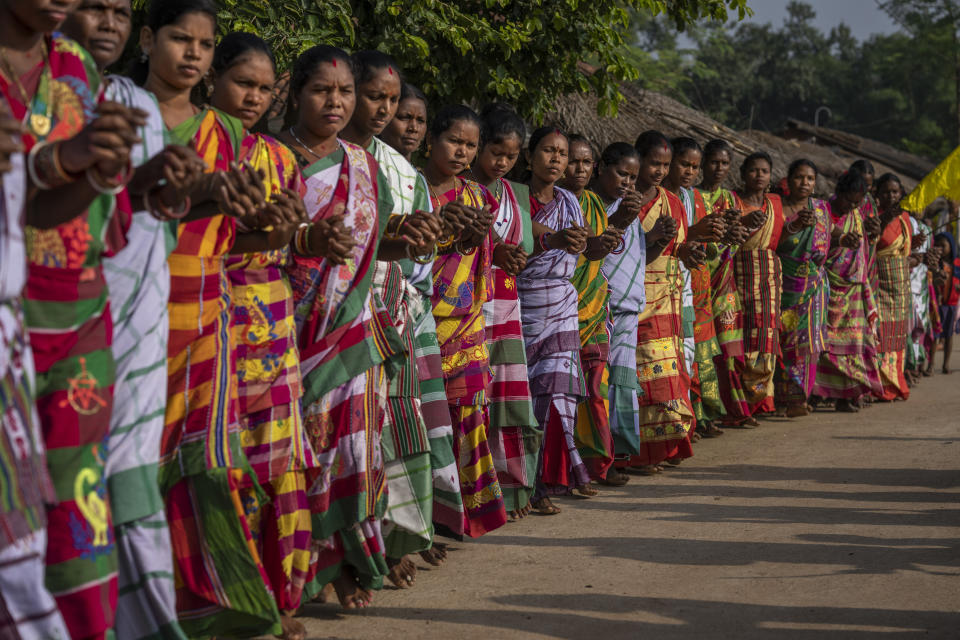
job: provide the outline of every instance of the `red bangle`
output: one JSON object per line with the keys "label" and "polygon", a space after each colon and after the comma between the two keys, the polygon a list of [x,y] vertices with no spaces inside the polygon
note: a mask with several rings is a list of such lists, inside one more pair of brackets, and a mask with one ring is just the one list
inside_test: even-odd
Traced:
{"label": "red bangle", "polygon": [[549,238],[553,234],[550,232],[544,232],[539,238],[539,243],[541,248],[543,252],[550,250],[550,247],[546,244]]}

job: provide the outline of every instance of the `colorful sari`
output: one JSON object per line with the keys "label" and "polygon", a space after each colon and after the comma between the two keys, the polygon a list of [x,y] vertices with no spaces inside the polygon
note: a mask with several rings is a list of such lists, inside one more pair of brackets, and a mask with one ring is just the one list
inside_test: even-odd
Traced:
{"label": "colorful sari", "polygon": [[[517,288],[523,312],[521,318],[535,415],[543,433],[534,502],[549,494],[566,494],[576,487],[589,484],[590,476],[577,448],[575,437],[578,404],[586,395],[579,354],[581,345],[578,321],[578,291],[570,280],[574,276],[578,258],[562,249],[550,249],[529,257],[524,269],[517,278]],[[579,203],[573,194],[561,188],[554,188],[554,198],[545,205],[530,196],[531,219],[557,232],[574,225],[583,226],[584,220]]]}
{"label": "colorful sari", "polygon": [[[397,558],[429,549],[433,539],[433,480],[428,429],[423,417],[420,380],[416,372],[415,323],[427,310],[419,290],[409,282],[400,262],[378,261],[375,266],[374,283],[403,341],[406,353],[400,367],[388,380],[388,394],[382,442],[388,489],[388,505],[383,531],[388,558]],[[426,187],[414,168],[402,155],[381,140],[374,138],[368,150],[375,158],[388,183],[394,205],[392,215],[408,216],[419,210],[430,211],[430,203]]]}
{"label": "colorful sari", "polygon": [[[302,389],[291,285],[284,269],[289,260],[290,248],[279,250],[228,256],[225,265],[232,292],[232,331],[236,346],[240,443],[265,497],[261,497],[252,480],[244,483],[241,495],[249,525],[278,607],[282,611],[294,611],[299,607],[303,587],[310,569],[312,527],[306,496],[306,469],[314,465],[312,453],[305,437],[300,404]],[[263,173],[268,197],[285,188],[301,194],[306,191],[295,157],[289,149],[274,139],[260,134],[247,134],[241,144],[237,157]]]}
{"label": "colorful sari", "polygon": [[[601,269],[608,282],[610,322],[608,369],[609,373],[609,421],[616,462],[639,454],[641,449],[641,428],[639,402],[640,386],[637,374],[637,320],[645,305],[645,289],[646,249],[644,228],[638,217],[628,225],[623,234],[623,248],[617,253],[611,253],[605,259]],[[621,202],[617,200],[606,209],[608,218],[616,212]]]}
{"label": "colorful sari", "polygon": [[[743,324],[744,366],[741,376],[751,414],[774,412],[774,378],[776,359],[779,354],[782,280],[780,259],[776,252],[784,224],[782,205],[779,196],[767,193],[764,197],[765,223],[748,237],[734,256],[734,277],[743,309]],[[747,208],[735,193],[742,216],[756,210]]]}
{"label": "colorful sari", "polygon": [[[751,414],[741,374],[744,368],[743,322],[743,310],[734,277],[734,256],[739,248],[716,243],[706,243],[707,258],[706,263],[710,273],[712,305],[716,336],[721,352],[714,360],[718,378],[719,392],[726,413],[723,424],[739,424],[748,419]],[[733,193],[721,187],[712,192],[700,191],[707,213],[720,212],[737,206]]]}
{"label": "colorful sari", "polygon": [[[114,196],[98,195],[83,214],[50,230],[26,227],[27,282],[24,291],[24,313],[36,368],[36,409],[47,452],[47,462],[56,492],[56,503],[47,513],[46,582],[73,637],[104,637],[113,625],[117,594],[117,557],[105,477],[105,465],[112,403],[115,365],[111,350],[112,328],[107,289],[102,270],[102,258],[108,251],[106,244],[107,229],[117,205]],[[49,116],[50,129],[45,137],[28,128],[22,139],[27,152],[36,144],[72,138],[91,120],[101,93],[100,78],[92,58],[73,41],[56,34],[46,37],[49,65],[41,63],[20,79],[23,86],[36,89],[30,105],[22,104],[19,89],[0,76],[0,86],[14,116],[22,121]]]}
{"label": "colorful sari", "polygon": [[[527,506],[534,491],[539,453],[542,436],[533,409],[516,279],[493,264],[492,299],[484,305],[487,345],[493,379],[489,395],[490,417],[489,444],[507,512],[515,512]],[[529,191],[528,186],[503,180],[494,231],[506,244],[519,245],[529,254],[533,251],[532,227],[529,210]]]}
{"label": "colorful sari", "polygon": [[[805,406],[812,391],[816,375],[816,366],[824,346],[824,325],[829,289],[826,272],[823,267],[830,247],[831,222],[826,203],[818,199],[810,198],[805,207],[814,212],[816,220],[815,226],[803,228],[799,233],[782,235],[777,249],[782,267],[783,287],[781,297],[780,357],[778,361],[775,382],[775,399],[778,407]],[[794,217],[784,220],[785,227],[795,221]]]}
{"label": "colorful sari", "polygon": [[919,264],[912,269],[910,276],[914,319],[906,353],[906,368],[918,372],[924,369],[932,352],[932,347],[935,340],[931,310],[931,292],[932,276],[924,260],[925,255],[929,252],[932,246],[932,229],[917,218],[911,217],[912,236],[925,235],[924,241],[918,246],[912,246],[913,253],[920,258]]}
{"label": "colorful sari", "polygon": [[33,359],[24,322],[21,296],[27,278],[23,211],[27,187],[24,155],[18,154],[11,157],[12,169],[2,176],[0,187],[0,338],[0,638],[68,638],[68,631],[55,601],[44,583],[44,555],[46,547],[46,506],[56,503],[56,496],[47,467],[42,437],[34,406],[35,378]]}
{"label": "colorful sari", "polygon": [[944,339],[960,332],[960,321],[958,321],[958,306],[960,306],[960,256],[954,236],[949,232],[941,232],[934,237],[937,243],[940,239],[946,240],[950,247],[950,255],[942,255],[940,259],[941,269],[946,277],[941,289],[937,293],[937,304],[941,327],[938,337]]}
{"label": "colorful sari", "polygon": [[[170,275],[167,259],[176,242],[176,223],[161,222],[144,211],[123,218],[126,246],[104,262],[104,273],[110,293],[114,332],[113,351],[117,369],[106,470],[119,562],[119,593],[114,630],[119,637],[144,638],[184,638],[177,621],[170,536],[157,477],[167,395],[167,346],[169,327],[167,308],[170,292]],[[148,122],[139,132],[142,141],[132,148],[133,166],[140,166],[165,149],[167,131],[154,96],[123,76],[109,76],[104,98],[147,111]]]}
{"label": "colorful sari", "polygon": [[[454,250],[440,255],[435,261],[432,302],[441,352],[446,392],[454,428],[454,452],[459,472],[461,493],[465,510],[464,533],[471,537],[478,537],[503,525],[507,519],[504,503],[488,442],[488,396],[491,380],[483,307],[491,298],[491,283],[492,234],[488,234],[482,245],[465,255]],[[488,203],[494,216],[499,205],[487,190],[474,182],[458,179],[455,188],[441,196],[442,200],[433,202],[435,209],[462,196],[464,204],[479,208]]]}
{"label": "colorful sari", "polygon": [[[706,263],[689,271],[685,270],[685,300],[688,286],[690,295],[689,308],[685,303],[683,308],[685,356],[691,379],[691,400],[697,422],[711,422],[724,415],[725,411],[720,395],[718,378],[714,360],[722,353],[715,331],[709,268]],[[688,226],[692,226],[708,214],[702,195],[696,189],[681,189],[679,196],[687,214]]]}
{"label": "colorful sari", "polygon": [[908,213],[900,212],[882,231],[876,246],[876,263],[878,275],[878,285],[876,299],[879,315],[877,330],[879,373],[883,391],[878,397],[884,400],[908,399],[910,394],[904,373],[907,344],[913,317],[913,306],[911,290],[909,257],[911,252],[912,227]]}
{"label": "colorful sari", "polygon": [[[867,241],[865,237],[857,249],[848,249],[836,243],[830,247],[825,265],[829,286],[829,297],[824,346],[817,367],[813,394],[823,397],[852,400],[881,389],[876,366],[876,344],[873,328],[878,316],[873,292],[869,285],[867,269],[868,261]],[[863,235],[863,217],[855,210],[840,218],[833,214],[832,202],[826,202],[833,226],[839,226],[843,234],[853,231]]]}
{"label": "colorful sari", "polygon": [[[608,283],[602,272],[603,260],[591,261],[580,255],[571,281],[578,293],[578,315],[580,338],[580,358],[588,397],[578,405],[575,438],[578,450],[593,480],[603,479],[613,462],[614,446],[609,423],[609,377],[607,363],[609,352],[609,331]],[[585,189],[579,199],[584,221],[594,235],[600,236],[608,227],[606,209],[598,194]]]}
{"label": "colorful sari", "polygon": [[372,286],[373,268],[380,236],[393,207],[389,188],[373,157],[360,147],[341,140],[341,148],[313,163],[299,158],[307,190],[304,200],[308,215],[314,221],[342,214],[346,225],[358,242],[345,265],[334,265],[321,258],[293,255],[288,273],[293,290],[304,389],[303,410],[305,428],[317,460],[317,467],[308,471],[308,494],[317,557],[303,595],[309,599],[340,574],[346,562],[366,588],[379,588],[387,571],[381,525],[387,506],[386,485],[380,440],[385,411],[384,367],[393,365],[403,350],[403,345]]}
{"label": "colorful sari", "polygon": [[[171,530],[177,590],[177,607],[182,628],[190,636],[278,633],[280,628],[276,603],[267,586],[269,582],[253,539],[240,492],[249,481],[250,471],[239,434],[236,341],[231,326],[232,291],[224,267],[224,258],[234,243],[235,219],[218,215],[178,225],[177,245],[168,260],[171,276],[168,355],[168,399],[162,444],[159,483],[166,500],[167,519]],[[210,172],[224,169],[237,157],[243,128],[238,121],[209,107],[169,131],[172,141],[195,148]]]}

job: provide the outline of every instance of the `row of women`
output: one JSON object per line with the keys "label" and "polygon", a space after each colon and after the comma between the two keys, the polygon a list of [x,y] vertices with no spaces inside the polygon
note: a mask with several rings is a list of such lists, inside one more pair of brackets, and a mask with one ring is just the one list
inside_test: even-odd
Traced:
{"label": "row of women", "polygon": [[[259,132],[277,81],[271,47],[253,35],[233,33],[216,42],[216,6],[209,0],[156,0],[148,10],[137,59],[128,77],[104,74],[124,50],[131,30],[131,0],[0,0],[0,170],[4,171],[0,226],[0,638],[306,637],[296,615],[302,603],[334,594],[345,608],[365,608],[385,578],[404,588],[415,581],[414,555],[439,567],[447,551],[434,535],[478,537],[528,513],[559,514],[553,494],[597,495],[597,485],[623,485],[629,472],[653,474],[692,455],[692,442],[774,411],[800,417],[818,400],[852,412],[867,398],[907,397],[905,370],[919,371],[930,352],[930,232],[899,209],[902,188],[895,176],[881,176],[870,195],[870,172],[849,171],[828,201],[815,198],[816,167],[801,159],[790,166],[779,196],[768,192],[774,163],[762,151],[745,159],[739,192],[723,189],[733,152],[725,142],[667,138],[653,130],[597,153],[587,139],[547,127],[528,135],[522,120],[506,105],[440,107],[427,128],[427,101],[387,55],[317,46],[300,55],[290,75],[287,120],[276,138]],[[523,184],[505,178],[523,154],[530,172]],[[420,172],[409,160],[427,140]]]}

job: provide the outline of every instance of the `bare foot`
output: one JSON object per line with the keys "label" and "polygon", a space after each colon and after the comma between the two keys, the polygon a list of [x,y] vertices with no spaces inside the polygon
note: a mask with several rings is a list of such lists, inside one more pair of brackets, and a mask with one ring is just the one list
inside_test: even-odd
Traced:
{"label": "bare foot", "polygon": [[447,545],[439,542],[434,542],[430,549],[420,552],[421,558],[429,564],[436,567],[440,566],[445,562],[447,555]]}
{"label": "bare foot", "polygon": [[361,588],[351,567],[344,565],[340,575],[332,582],[340,604],[346,610],[363,609],[369,607],[372,603],[372,594]]}
{"label": "bare foot", "polygon": [[329,601],[331,597],[334,593],[334,588],[332,584],[328,582],[321,590],[312,600],[314,602],[321,603],[325,603]]}
{"label": "bare foot", "polygon": [[786,409],[785,416],[790,418],[803,417],[809,415],[809,411],[805,405],[793,405]]}
{"label": "bare foot", "polygon": [[641,465],[643,466],[628,467],[628,470],[641,475],[645,475],[650,476],[658,474],[662,472],[662,467],[658,465]]}
{"label": "bare foot", "polygon": [[306,628],[302,623],[296,620],[289,614],[283,613],[280,617],[282,632],[280,636],[275,636],[284,640],[306,640]]}
{"label": "bare foot", "polygon": [[854,413],[858,412],[859,408],[854,405],[850,400],[844,399],[838,399],[836,405],[836,412]]}
{"label": "bare foot", "polygon": [[388,578],[398,589],[404,589],[413,586],[416,576],[417,569],[415,564],[406,556],[398,560],[390,558],[387,559],[387,563],[390,568]]}
{"label": "bare foot", "polygon": [[597,482],[602,485],[611,486],[617,486],[617,487],[626,485],[629,481],[629,476],[620,472],[613,468],[610,468],[607,472],[606,477],[598,480]]}
{"label": "bare foot", "polygon": [[679,465],[683,462],[683,458],[675,457],[677,458],[671,458],[666,460],[665,462],[670,465],[675,467]]}
{"label": "bare foot", "polygon": [[690,439],[691,443],[695,443],[701,440],[702,436],[698,432],[694,431],[695,432],[691,433]]}
{"label": "bare foot", "polygon": [[553,504],[549,497],[545,497],[531,503],[531,505],[537,514],[542,515],[555,515],[561,513],[561,509]]}

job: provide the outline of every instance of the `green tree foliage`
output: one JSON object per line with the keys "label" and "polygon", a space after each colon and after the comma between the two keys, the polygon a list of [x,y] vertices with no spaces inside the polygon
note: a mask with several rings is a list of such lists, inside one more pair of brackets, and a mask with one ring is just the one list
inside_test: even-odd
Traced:
{"label": "green tree foliage", "polygon": [[[638,15],[634,20],[637,30],[634,58],[653,60],[640,68],[641,81],[646,87],[661,90],[736,129],[754,128],[777,132],[783,129],[789,117],[812,122],[817,108],[827,106],[833,114],[825,124],[937,159],[949,153],[957,143],[955,55],[960,55],[960,48],[952,44],[950,20],[914,14],[900,18],[892,13],[892,5],[952,3],[952,0],[897,0],[880,5],[898,21],[909,21],[909,32],[873,36],[860,43],[843,23],[825,33],[812,24],[816,14],[810,5],[795,0],[788,7],[788,17],[780,26],[743,23],[739,25],[713,24],[691,29],[692,48],[678,50],[676,38],[670,36],[670,26],[660,18]],[[882,10],[865,4],[864,10]]]}
{"label": "green tree foliage", "polygon": [[[280,69],[287,69],[299,53],[316,43],[331,44],[351,50],[378,49],[394,56],[409,79],[420,86],[433,101],[480,102],[503,99],[516,105],[520,112],[538,121],[551,109],[557,96],[574,91],[595,91],[602,113],[613,113],[623,98],[618,89],[619,82],[637,80],[637,71],[628,54],[631,11],[663,16],[675,29],[683,29],[701,19],[720,20],[741,19],[749,13],[746,0],[232,0],[221,0],[221,32],[240,30],[257,33],[276,47]],[[597,72],[588,75],[580,70],[581,63],[590,64]]]}

